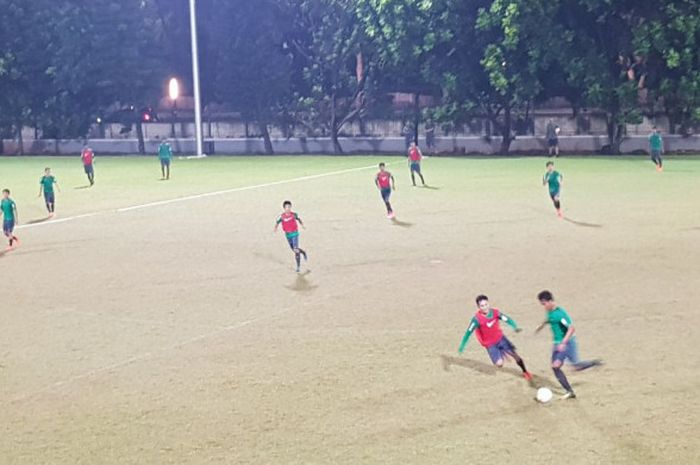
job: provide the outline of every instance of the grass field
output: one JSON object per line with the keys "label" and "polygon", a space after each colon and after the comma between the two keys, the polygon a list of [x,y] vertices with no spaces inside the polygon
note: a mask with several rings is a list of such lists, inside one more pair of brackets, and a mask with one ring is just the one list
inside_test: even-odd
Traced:
{"label": "grass field", "polygon": [[[174,161],[172,181],[162,183],[155,158],[97,158],[95,188],[87,189],[79,158],[0,158],[0,187],[10,187],[19,208],[21,248],[0,256],[2,300],[0,315],[0,464],[19,464],[402,464],[700,464],[700,364],[695,345],[700,332],[700,159],[670,157],[661,175],[646,158],[561,158],[556,167],[564,174],[564,220],[557,219],[541,180],[545,158],[425,160],[423,169],[432,189],[412,188],[404,159],[387,158],[399,188],[393,197],[398,222],[388,221],[372,179],[378,157],[240,157]],[[540,383],[561,392],[549,368],[551,335],[532,333],[545,315],[534,296],[548,287],[574,318],[582,357],[603,357],[604,368],[569,375],[579,399],[541,406],[513,363],[497,372],[474,338],[462,357],[455,353],[480,292],[526,329],[517,335],[505,329]],[[273,221],[288,197],[308,227],[300,239],[310,256],[307,272],[294,274],[292,256],[281,233],[272,235]],[[63,190],[57,194],[57,218],[47,223],[37,181],[49,163]]]}

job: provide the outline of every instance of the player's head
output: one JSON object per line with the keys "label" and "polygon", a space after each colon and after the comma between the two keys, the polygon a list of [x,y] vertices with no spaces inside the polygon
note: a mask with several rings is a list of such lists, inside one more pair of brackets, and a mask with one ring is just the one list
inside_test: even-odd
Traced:
{"label": "player's head", "polygon": [[415,141],[411,141],[410,144],[410,148],[415,148],[417,145]]}
{"label": "player's head", "polygon": [[285,200],[283,203],[283,209],[288,212],[291,211],[292,206],[292,202],[288,200]]}
{"label": "player's head", "polygon": [[489,300],[487,296],[482,294],[476,297],[476,303],[479,308],[482,312],[486,312],[490,309],[490,305]]}
{"label": "player's head", "polygon": [[544,290],[539,293],[537,297],[540,303],[547,311],[552,311],[555,307],[554,296],[549,290]]}
{"label": "player's head", "polygon": [[549,160],[546,164],[546,167],[547,171],[551,171],[550,172],[554,170],[554,162],[550,161]]}
{"label": "player's head", "polygon": [[3,188],[2,193],[3,198],[8,198],[10,194],[10,190],[8,189],[4,189]]}
{"label": "player's head", "polygon": [[381,162],[379,165],[379,167],[380,171],[384,171],[386,166],[384,162]]}
{"label": "player's head", "polygon": [[50,167],[46,167],[44,171],[45,174],[48,175],[51,173],[51,169]]}
{"label": "player's head", "polygon": [[655,126],[652,127],[652,132],[654,133],[658,133],[658,128]]}

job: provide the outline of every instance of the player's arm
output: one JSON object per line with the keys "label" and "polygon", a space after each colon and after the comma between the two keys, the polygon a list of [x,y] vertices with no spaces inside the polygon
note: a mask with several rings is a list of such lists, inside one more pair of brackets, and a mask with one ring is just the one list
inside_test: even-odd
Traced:
{"label": "player's arm", "polygon": [[423,156],[422,152],[420,148],[416,147],[417,150],[419,155],[419,161],[422,160]]}
{"label": "player's arm", "polygon": [[549,322],[545,320],[545,321],[540,324],[535,330],[535,332],[536,334],[540,332]]}
{"label": "player's arm", "polygon": [[41,196],[43,192],[43,184],[40,180],[40,188],[39,193],[37,197],[41,197]]}
{"label": "player's arm", "polygon": [[547,184],[549,176],[549,173],[545,173],[544,177],[543,175],[542,185],[545,186]]}
{"label": "player's arm", "polygon": [[300,217],[295,212],[295,218],[298,223],[305,229],[306,229],[304,224]]}
{"label": "player's arm", "polygon": [[499,318],[499,319],[507,324],[516,332],[518,332],[522,331],[522,329],[518,327],[517,323],[511,318],[503,313],[500,313]]}
{"label": "player's arm", "polygon": [[562,352],[566,349],[566,345],[575,333],[575,329],[573,325],[570,320],[566,318],[562,318],[559,322],[566,327],[567,327],[567,331],[559,346],[557,348],[558,351]]}
{"label": "player's arm", "polygon": [[281,216],[276,220],[273,232],[276,233],[280,224],[282,221]]}
{"label": "player's arm", "polygon": [[15,224],[19,224],[19,220],[17,210],[16,204],[13,201],[13,212],[15,220]]}
{"label": "player's arm", "polygon": [[395,185],[395,180],[393,176],[394,175],[390,175],[391,185],[393,190],[396,190]]}
{"label": "player's arm", "polygon": [[561,174],[559,174],[559,184],[562,185],[563,183],[563,175]]}
{"label": "player's arm", "polygon": [[56,187],[59,192],[61,192],[60,186],[59,186],[58,182],[54,179],[53,183]]}
{"label": "player's arm", "polygon": [[464,350],[467,344],[469,339],[474,331],[479,327],[478,322],[474,319],[473,318],[463,337],[460,345],[458,351],[461,354]]}

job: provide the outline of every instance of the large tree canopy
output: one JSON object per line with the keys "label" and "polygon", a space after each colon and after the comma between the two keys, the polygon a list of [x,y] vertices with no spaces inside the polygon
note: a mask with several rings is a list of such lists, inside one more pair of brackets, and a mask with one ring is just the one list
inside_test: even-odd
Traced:
{"label": "large tree canopy", "polygon": [[[502,137],[500,151],[508,152],[517,121],[526,119],[535,105],[552,97],[565,97],[575,113],[581,107],[601,109],[607,116],[610,150],[619,150],[626,123],[639,122],[643,116],[668,115],[672,130],[686,131],[700,120],[700,1],[681,0],[660,5],[656,0],[257,0],[211,0],[199,2],[200,50],[204,104],[217,103],[256,125],[268,151],[273,150],[268,129],[276,125],[290,133],[292,127],[309,135],[330,135],[336,151],[342,151],[339,137],[349,124],[382,111],[386,95],[396,91],[414,94],[415,104],[408,115],[417,126],[421,116],[418,97],[427,94],[433,96],[432,118],[445,126],[461,126],[477,118],[489,120],[490,134]],[[113,110],[138,109],[121,120],[140,129],[140,109],[160,101],[167,76],[177,75],[189,82],[190,65],[188,8],[186,0],[0,0],[0,137],[21,137],[21,128],[34,127],[43,137],[84,137],[95,118]]]}

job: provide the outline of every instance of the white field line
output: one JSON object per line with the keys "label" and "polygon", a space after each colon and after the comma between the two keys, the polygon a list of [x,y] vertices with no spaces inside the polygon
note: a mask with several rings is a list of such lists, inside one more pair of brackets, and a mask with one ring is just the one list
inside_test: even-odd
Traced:
{"label": "white field line", "polygon": [[[113,212],[121,213],[166,205],[213,196],[217,196],[232,193],[258,189],[274,186],[304,181],[316,179],[376,168],[376,165],[364,166],[293,178],[266,183],[198,194],[171,199],[153,202],[105,211],[82,214],[69,217],[28,224],[19,225],[16,229],[26,229],[63,223],[79,219],[91,217]],[[388,167],[392,163],[387,163]]]}
{"label": "white field line", "polygon": [[64,386],[130,365],[139,362],[147,360],[158,354],[183,347],[221,334],[239,329],[259,322],[277,317],[294,310],[298,310],[299,306],[297,305],[266,315],[260,317],[221,327],[212,331],[198,335],[168,346],[154,349],[150,351],[101,367],[52,383],[42,388],[15,398],[10,401],[10,403],[18,403],[35,397],[41,394],[54,391]]}

